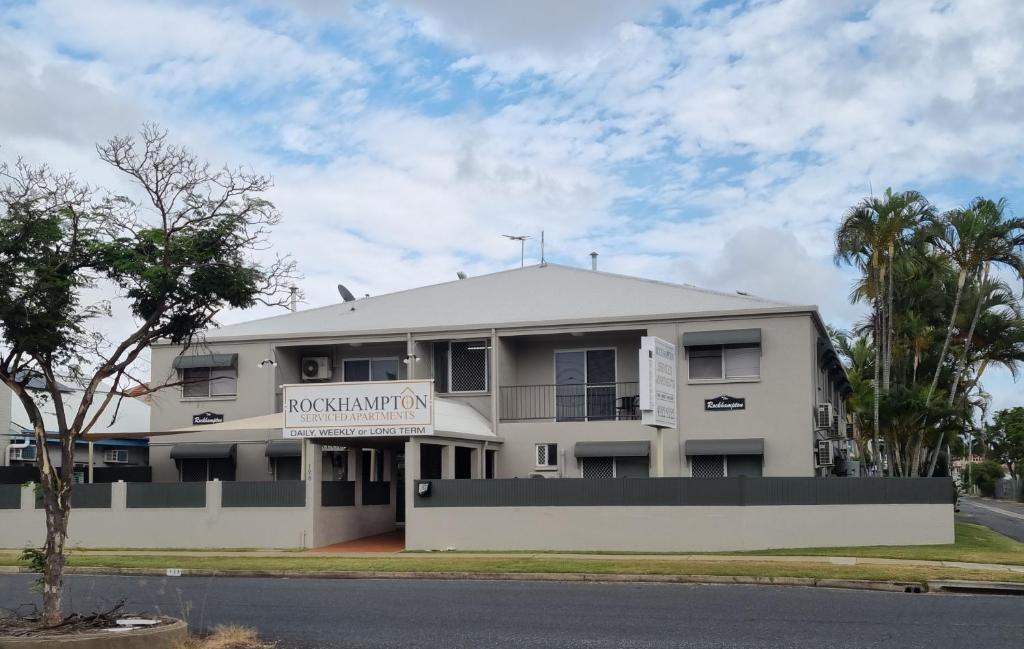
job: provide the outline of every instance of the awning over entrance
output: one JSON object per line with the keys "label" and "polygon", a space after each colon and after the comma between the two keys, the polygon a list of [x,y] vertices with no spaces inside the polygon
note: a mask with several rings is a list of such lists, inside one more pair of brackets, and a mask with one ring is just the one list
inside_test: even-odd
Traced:
{"label": "awning over entrance", "polygon": [[187,443],[185,444],[177,444],[172,447],[170,454],[170,458],[175,460],[184,459],[225,459],[234,457],[237,449],[237,444],[217,444],[195,443]]}
{"label": "awning over entrance", "polygon": [[236,367],[238,354],[208,354],[179,356],[174,359],[172,364],[174,369],[211,368],[223,368]]}
{"label": "awning over entrance", "polygon": [[577,442],[573,451],[576,458],[597,457],[647,457],[650,453],[650,443],[646,441],[605,441],[601,442]]}
{"label": "awning over entrance", "polygon": [[739,438],[732,439],[687,440],[684,447],[686,455],[764,455],[764,438]]}
{"label": "awning over entrance", "polygon": [[761,344],[761,328],[752,328],[750,329],[722,330],[713,331],[687,332],[683,334],[683,347],[715,345],[742,344]]}
{"label": "awning over entrance", "polygon": [[302,453],[302,444],[301,440],[272,440],[267,443],[265,455],[269,458],[296,457],[300,457]]}

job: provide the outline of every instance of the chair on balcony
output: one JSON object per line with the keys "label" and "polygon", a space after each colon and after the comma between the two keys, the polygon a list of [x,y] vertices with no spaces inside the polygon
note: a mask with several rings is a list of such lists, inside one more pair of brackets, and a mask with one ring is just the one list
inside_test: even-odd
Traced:
{"label": "chair on balcony", "polygon": [[638,418],[639,408],[639,395],[620,396],[617,401],[616,414],[618,420],[629,420]]}

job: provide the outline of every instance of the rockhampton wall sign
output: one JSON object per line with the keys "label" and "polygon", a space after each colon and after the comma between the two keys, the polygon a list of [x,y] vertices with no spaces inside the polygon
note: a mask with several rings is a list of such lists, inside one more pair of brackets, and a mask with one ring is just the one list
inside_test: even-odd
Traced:
{"label": "rockhampton wall sign", "polygon": [[723,395],[710,399],[704,399],[704,411],[724,411],[745,410],[745,398],[739,398],[727,395]]}
{"label": "rockhampton wall sign", "polygon": [[433,380],[290,384],[283,386],[284,438],[362,437],[388,437],[418,435],[432,435],[434,431]]}

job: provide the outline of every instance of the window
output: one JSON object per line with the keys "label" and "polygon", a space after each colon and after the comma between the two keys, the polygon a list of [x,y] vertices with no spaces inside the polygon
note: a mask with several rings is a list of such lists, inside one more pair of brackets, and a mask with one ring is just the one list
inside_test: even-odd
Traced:
{"label": "window", "polygon": [[301,480],[301,457],[279,457],[273,459],[274,471],[275,480],[282,481]]}
{"label": "window", "polygon": [[623,457],[588,457],[579,459],[582,477],[591,479],[608,478],[649,477],[649,461],[647,457],[621,456]]}
{"label": "window", "polygon": [[219,368],[199,367],[181,369],[182,391],[183,398],[234,397],[237,393],[237,370],[233,368]]}
{"label": "window", "polygon": [[343,361],[343,381],[347,382],[360,381],[388,381],[397,380],[399,376],[399,358],[371,358],[369,359],[347,359]]}
{"label": "window", "polygon": [[614,349],[595,349],[591,350],[568,350],[555,352],[555,406],[556,420],[605,419],[614,419],[616,412],[616,355]]}
{"label": "window", "polygon": [[553,468],[558,466],[558,448],[557,444],[545,444],[536,444],[536,466],[539,468]]}
{"label": "window", "polygon": [[691,461],[691,475],[695,478],[720,478],[726,476],[725,455],[693,455]]}
{"label": "window", "polygon": [[439,393],[484,392],[488,390],[488,352],[489,346],[486,340],[474,340],[470,341],[434,342],[434,370],[435,390]]}
{"label": "window", "polygon": [[709,380],[759,378],[761,351],[760,344],[744,344],[742,345],[728,345],[696,346],[688,349],[689,380]]}
{"label": "window", "polygon": [[180,480],[184,482],[203,482],[215,480],[226,481],[234,481],[236,472],[235,461],[230,458],[205,459],[201,458],[178,459]]}

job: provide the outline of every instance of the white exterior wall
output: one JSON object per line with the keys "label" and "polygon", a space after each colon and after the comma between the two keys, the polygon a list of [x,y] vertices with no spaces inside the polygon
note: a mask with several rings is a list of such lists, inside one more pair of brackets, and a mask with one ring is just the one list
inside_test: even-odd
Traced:
{"label": "white exterior wall", "polygon": [[[312,542],[311,511],[309,507],[286,507],[264,508],[254,507],[222,508],[220,482],[209,482],[207,486],[207,506],[203,508],[126,508],[126,483],[113,483],[111,509],[73,509],[69,523],[68,548],[308,548]],[[40,547],[45,541],[45,521],[43,509],[34,509],[34,489],[25,486],[22,490],[22,508],[12,510],[0,510],[0,548]]]}
{"label": "white exterior wall", "polygon": [[951,504],[876,505],[710,506],[666,507],[662,506],[494,507],[411,507],[405,547],[411,550],[511,551],[594,551],[673,552],[736,551],[780,548],[947,544],[954,542],[953,512]]}

